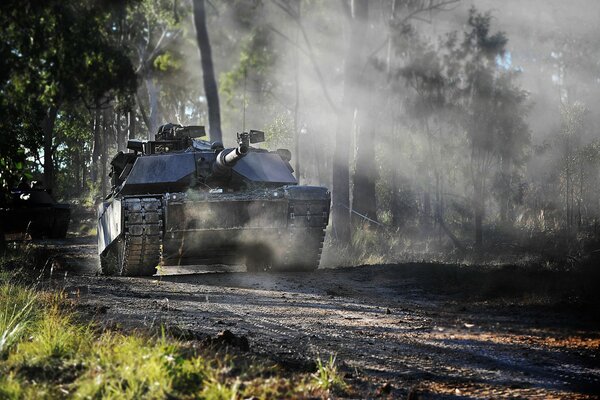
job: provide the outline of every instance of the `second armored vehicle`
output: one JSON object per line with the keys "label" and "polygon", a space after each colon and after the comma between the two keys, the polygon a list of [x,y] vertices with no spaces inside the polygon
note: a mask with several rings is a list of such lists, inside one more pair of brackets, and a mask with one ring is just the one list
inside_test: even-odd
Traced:
{"label": "second armored vehicle", "polygon": [[70,219],[71,211],[69,204],[58,204],[47,191],[42,189],[22,188],[11,190],[8,201],[0,205],[0,231],[7,235],[12,236],[16,235],[22,237],[27,234],[35,239],[42,238],[46,238],[57,239],[66,237]]}
{"label": "second armored vehicle", "polygon": [[318,267],[330,209],[330,193],[327,188],[298,185],[290,163],[291,155],[288,150],[269,151],[251,147],[252,143],[264,141],[264,134],[258,130],[238,134],[238,147],[225,149],[220,142],[212,143],[195,138],[205,135],[203,127],[185,127],[168,123],[161,127],[155,141],[128,141],[129,153],[119,152],[112,161],[112,192],[99,207],[98,224],[98,249],[103,273],[131,276],[154,275],[158,265],[246,264],[248,270],[309,271]]}

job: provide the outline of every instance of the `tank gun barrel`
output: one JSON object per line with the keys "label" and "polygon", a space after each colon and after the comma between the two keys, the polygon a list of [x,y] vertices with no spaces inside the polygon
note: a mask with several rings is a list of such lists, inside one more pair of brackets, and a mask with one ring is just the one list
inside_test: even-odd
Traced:
{"label": "tank gun barrel", "polygon": [[236,148],[230,148],[222,150],[217,156],[212,168],[213,175],[217,176],[221,176],[227,174],[230,169],[234,167],[237,162],[246,155],[248,151],[247,147],[240,146]]}
{"label": "tank gun barrel", "polygon": [[227,174],[231,168],[233,168],[237,162],[247,154],[250,148],[250,144],[264,141],[264,132],[251,130],[250,132],[243,132],[237,134],[238,147],[224,149],[219,152],[213,165],[212,170],[214,176],[222,176]]}

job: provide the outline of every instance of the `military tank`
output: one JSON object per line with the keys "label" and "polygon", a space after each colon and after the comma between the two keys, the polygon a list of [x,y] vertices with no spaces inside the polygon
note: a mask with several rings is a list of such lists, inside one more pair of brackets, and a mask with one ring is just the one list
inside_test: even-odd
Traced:
{"label": "military tank", "polygon": [[318,267],[330,211],[330,191],[324,187],[298,185],[290,164],[291,154],[286,148],[273,151],[256,148],[251,145],[264,141],[264,132],[254,130],[237,134],[237,147],[226,148],[219,142],[212,143],[201,139],[206,133],[202,126],[162,125],[154,141],[128,140],[128,152],[119,152],[111,161],[111,192],[98,208],[98,250],[102,272],[107,275],[146,276],[155,274],[159,265],[246,265],[248,271],[312,271]]}
{"label": "military tank", "polygon": [[46,238],[57,239],[66,237],[71,215],[70,205],[57,203],[47,190],[20,186],[11,191],[7,201],[0,205],[0,232],[10,237],[21,236],[28,234],[34,239]]}

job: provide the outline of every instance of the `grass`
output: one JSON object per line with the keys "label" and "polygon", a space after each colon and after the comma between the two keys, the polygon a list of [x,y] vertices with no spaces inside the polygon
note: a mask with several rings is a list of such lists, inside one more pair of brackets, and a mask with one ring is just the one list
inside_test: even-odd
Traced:
{"label": "grass", "polygon": [[348,389],[348,386],[340,373],[336,364],[336,357],[331,355],[326,362],[323,362],[320,357],[317,360],[317,371],[313,375],[313,381],[316,387],[326,392],[343,393]]}
{"label": "grass", "polygon": [[31,290],[27,289],[19,290],[10,285],[5,284],[0,287],[0,357],[4,356],[14,344],[18,342],[27,331],[31,323],[35,317],[33,307],[35,299],[35,293]]}
{"label": "grass", "polygon": [[34,290],[22,285],[6,282],[0,284],[0,335],[2,339],[0,357],[0,399],[173,399],[231,399],[254,398],[258,399],[281,398],[329,397],[332,392],[347,388],[335,364],[335,358],[330,358],[328,362],[317,361],[317,371],[288,373],[271,362],[233,355],[221,351],[198,348],[197,343],[183,342],[170,337],[164,332],[153,335],[146,332],[128,332],[103,330],[92,323],[81,322],[78,315],[62,296]]}

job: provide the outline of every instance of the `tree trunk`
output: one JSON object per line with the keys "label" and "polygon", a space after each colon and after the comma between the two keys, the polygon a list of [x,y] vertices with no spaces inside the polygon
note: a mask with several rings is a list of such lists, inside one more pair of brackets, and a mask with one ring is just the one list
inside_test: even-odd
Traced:
{"label": "tree trunk", "polygon": [[42,128],[44,136],[44,186],[50,193],[54,188],[54,174],[53,151],[54,153],[53,144],[53,133],[58,110],[58,105],[52,105],[47,110],[42,123]]}
{"label": "tree trunk", "polygon": [[429,191],[424,191],[423,196],[423,215],[422,222],[421,222],[423,226],[427,232],[428,235],[429,233],[431,222],[431,196]]}
{"label": "tree trunk", "polygon": [[371,94],[375,83],[373,78],[367,79],[368,74],[364,71],[367,63],[365,51],[368,40],[368,1],[362,1],[353,3],[355,23],[360,31],[360,36],[353,38],[352,51],[357,52],[360,63],[360,69],[357,73],[355,84],[358,89],[355,98],[359,99],[356,104],[358,117],[356,164],[353,180],[353,201],[352,208],[358,212],[374,220],[377,220],[376,191],[377,170],[375,159],[375,126],[378,125],[375,120],[379,108],[376,97]]}
{"label": "tree trunk", "polygon": [[91,173],[91,178],[92,182],[97,183],[99,171],[98,169],[99,165],[101,150],[101,143],[100,120],[100,112],[98,106],[97,106],[94,112],[94,134],[92,154]]}
{"label": "tree trunk", "polygon": [[115,114],[115,122],[117,141],[117,151],[126,151],[127,132],[126,128],[122,126],[122,115],[117,112]]}
{"label": "tree trunk", "polygon": [[[87,163],[86,161],[88,158],[87,150],[86,152],[82,154],[81,171],[80,175],[81,177],[80,185],[78,186],[81,192],[82,193],[86,193],[86,189],[88,189],[86,185],[87,181],[87,176],[88,172],[87,167]],[[82,143],[82,148],[84,147]]]}
{"label": "tree trunk", "polygon": [[377,172],[375,160],[375,134],[373,124],[370,117],[375,110],[368,111],[364,106],[358,113],[363,116],[359,120],[360,126],[357,137],[357,152],[356,165],[353,182],[353,209],[362,214],[374,220],[377,220],[376,193],[376,188]]}
{"label": "tree trunk", "polygon": [[332,214],[332,218],[334,237],[341,243],[349,243],[351,235],[350,226],[350,211],[349,206],[350,202],[349,165],[350,140],[349,136],[352,126],[352,114],[351,110],[344,110],[338,116],[338,123],[336,133],[336,141],[334,153],[332,195],[333,207]]}
{"label": "tree trunk", "polygon": [[219,100],[213,65],[211,48],[207,30],[204,0],[193,0],[194,21],[196,30],[197,41],[201,57],[204,87],[208,107],[209,123],[209,133],[211,141],[222,141]]}
{"label": "tree trunk", "polygon": [[484,207],[483,190],[482,185],[476,185],[474,192],[474,211],[475,233],[475,249],[481,249],[483,242],[483,233],[482,226],[484,214]]}
{"label": "tree trunk", "polygon": [[82,169],[81,167],[83,163],[82,161],[83,159],[83,142],[78,141],[76,146],[74,158],[73,163],[75,178],[75,185],[71,186],[76,190],[81,186],[82,178],[81,173]]}
{"label": "tree trunk", "polygon": [[512,219],[510,218],[511,200],[510,177],[511,173],[510,168],[510,160],[508,156],[503,156],[501,162],[501,186],[502,184],[500,199],[500,219],[503,224],[512,224]]}
{"label": "tree trunk", "polygon": [[101,189],[102,199],[106,198],[107,194],[107,181],[108,176],[107,167],[108,149],[109,127],[109,110],[107,109],[103,112],[102,121],[102,127],[101,150]]}
{"label": "tree trunk", "polygon": [[5,255],[6,246],[5,235],[3,229],[2,224],[0,224],[0,257],[4,257]]}
{"label": "tree trunk", "polygon": [[149,117],[148,136],[147,135],[148,140],[154,140],[159,127],[159,121],[160,119],[158,107],[158,99],[160,90],[157,86],[152,77],[147,77],[145,81],[148,93],[150,113]]}
{"label": "tree trunk", "polygon": [[[300,102],[299,66],[300,59],[299,54],[299,45],[298,40],[299,28],[297,25],[296,30],[296,35],[295,40],[296,46],[295,50],[294,71],[295,97],[294,110],[294,138],[295,160],[295,170],[298,183],[300,185],[300,131],[298,123],[298,118]],[[297,5],[297,11],[298,21],[301,21],[301,4],[298,0]]]}
{"label": "tree trunk", "polygon": [[350,144],[352,128],[358,95],[357,86],[361,73],[362,49],[364,34],[366,29],[365,22],[367,18],[368,6],[367,0],[352,0],[352,17],[350,23],[350,40],[346,51],[344,73],[344,89],[342,107],[338,115],[333,168],[333,224],[334,234],[337,240],[342,243],[348,243],[351,237],[350,222],[350,178],[349,174]]}
{"label": "tree trunk", "polygon": [[135,139],[136,121],[135,112],[135,108],[128,112],[128,139]]}

